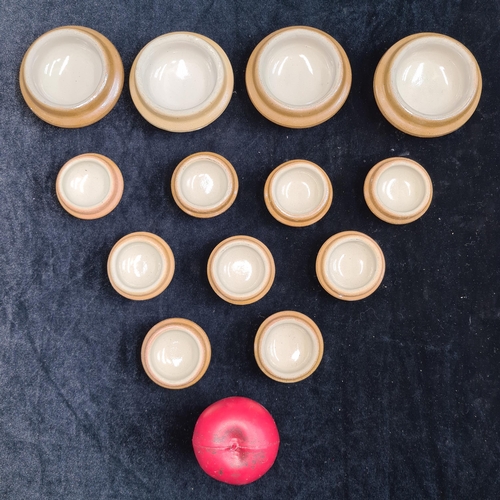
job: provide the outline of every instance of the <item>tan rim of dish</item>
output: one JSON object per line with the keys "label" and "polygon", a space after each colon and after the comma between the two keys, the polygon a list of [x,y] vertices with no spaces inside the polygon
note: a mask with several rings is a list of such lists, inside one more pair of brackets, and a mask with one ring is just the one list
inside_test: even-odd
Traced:
{"label": "tan rim of dish", "polygon": [[[245,75],[247,91],[252,102],[258,111],[269,120],[281,126],[292,128],[307,128],[321,124],[336,114],[345,102],[350,90],[352,78],[350,63],[342,46],[332,37],[326,33],[315,28],[304,26],[294,26],[281,29],[270,34],[259,43],[251,54],[247,66]],[[266,90],[259,67],[266,50],[277,38],[300,36],[300,34],[314,38],[330,50],[336,60],[337,65],[336,70],[340,73],[330,90],[311,104],[303,104],[295,105],[279,100]]]}
{"label": "tan rim of dish", "polygon": [[[322,246],[318,254],[316,262],[316,273],[319,281],[323,288],[331,295],[341,300],[352,301],[363,299],[373,293],[379,286],[382,281],[385,271],[385,261],[383,253],[378,244],[371,238],[365,234],[355,231],[345,231],[332,236]],[[372,261],[373,270],[369,279],[357,286],[342,286],[331,279],[328,275],[328,262],[330,253],[343,244],[350,244],[360,244],[364,245],[365,254],[364,257],[369,257]]]}
{"label": "tan rim of dish", "polygon": [[[324,347],[322,334],[314,321],[305,315],[295,311],[281,311],[267,318],[261,325],[257,333],[254,344],[254,352],[257,363],[260,368],[268,377],[279,382],[288,383],[294,383],[303,380],[311,375],[317,368],[322,360]],[[267,338],[275,327],[277,327],[281,324],[289,324],[293,323],[308,334],[311,341],[311,357],[295,375],[291,372],[288,377],[266,360],[265,350]],[[281,346],[280,354],[285,358],[289,358],[294,355],[297,356],[297,350],[293,353],[289,352],[292,348],[297,347],[299,340],[295,338],[291,332],[292,342],[293,340],[295,345]]]}
{"label": "tan rim of dish", "polygon": [[[171,32],[156,38],[143,47],[135,59],[131,69],[129,84],[132,99],[139,113],[151,124],[161,129],[173,132],[186,132],[198,130],[208,125],[217,119],[224,111],[228,105],[232,96],[234,81],[232,66],[224,50],[214,41],[200,34],[189,32]],[[138,81],[137,70],[141,60],[149,50],[162,43],[174,40],[176,36],[186,43],[198,44],[215,60],[219,70],[214,88],[209,96],[194,108],[178,110],[179,111],[170,110],[155,103],[143,88],[142,84]]]}
{"label": "tan rim of dish", "polygon": [[[153,327],[147,334],[143,342],[141,352],[141,360],[145,371],[152,381],[164,388],[173,389],[183,389],[193,385],[201,379],[207,370],[211,359],[211,346],[207,335],[203,329],[195,323],[189,320],[181,318],[172,318],[160,322]],[[170,380],[158,373],[151,360],[151,351],[155,341],[163,334],[168,332],[181,331],[189,336],[198,349],[199,353],[198,359],[193,370],[186,376],[178,380]],[[179,347],[171,346],[171,351],[166,353],[177,355],[181,358],[185,358],[178,351]]]}
{"label": "tan rim of dish", "polygon": [[[413,222],[422,216],[428,209],[432,200],[433,191],[432,182],[428,173],[418,162],[405,158],[396,157],[383,160],[375,165],[369,172],[364,182],[364,195],[367,205],[375,215],[386,222],[399,225]],[[394,195],[391,200],[394,205],[404,205],[398,209],[388,206],[381,197],[379,191],[382,186],[378,186],[381,181],[384,186],[390,182],[394,183]],[[395,177],[388,179],[383,178],[390,175],[390,170],[398,168],[407,170],[405,178],[404,174],[398,181]],[[412,176],[412,179],[408,179],[408,175]]]}
{"label": "tan rim of dish", "polygon": [[[173,197],[176,203],[183,211],[192,216],[200,218],[208,218],[217,216],[229,209],[234,202],[238,192],[238,179],[237,174],[232,164],[225,158],[215,153],[209,152],[199,152],[191,155],[181,161],[174,171],[171,181],[171,188]],[[205,206],[195,204],[182,194],[182,175],[184,171],[198,161],[205,161],[212,162],[222,170],[227,181],[227,187],[223,196],[216,203]]]}
{"label": "tan rim of dish", "polygon": [[[80,26],[63,26],[47,32],[37,39],[29,48],[23,58],[20,70],[20,86],[23,97],[28,106],[39,118],[48,123],[61,128],[77,128],[90,125],[98,121],[108,114],[116,103],[122,91],[124,80],[124,69],[119,53],[111,42],[105,37],[93,29]],[[44,100],[37,92],[29,74],[29,66],[35,56],[35,50],[51,38],[62,35],[63,30],[70,32],[76,32],[78,36],[83,36],[99,53],[103,67],[103,73],[99,84],[91,95],[73,106],[69,105],[63,106],[52,102],[48,99]]]}
{"label": "tan rim of dish", "polygon": [[[56,193],[59,201],[63,208],[72,215],[78,218],[87,220],[100,218],[108,214],[117,206],[121,199],[124,187],[123,177],[119,168],[113,161],[103,155],[92,153],[78,155],[65,163],[59,172],[56,181]],[[107,173],[109,181],[109,188],[106,195],[94,204],[90,205],[81,205],[72,200],[65,191],[64,183],[65,177],[74,166],[80,162],[90,162],[96,164]],[[97,183],[102,179],[98,179],[97,182],[90,180],[92,191],[97,191],[101,186]],[[80,182],[84,179],[78,178],[75,180]]]}
{"label": "tan rim of dish", "polygon": [[[291,160],[280,165],[273,170],[266,180],[264,191],[264,198],[267,208],[274,218],[285,225],[297,227],[302,227],[310,225],[321,219],[328,211],[331,206],[333,195],[333,190],[331,182],[325,171],[315,163],[305,160]],[[305,213],[289,213],[277,200],[274,192],[275,184],[279,179],[280,175],[301,167],[312,170],[321,180],[323,191],[320,202],[311,210]],[[303,199],[302,194],[297,194],[294,199]]]}
{"label": "tan rim of dish", "polygon": [[[133,300],[146,300],[155,297],[165,290],[172,280],[175,268],[175,262],[173,253],[168,244],[161,238],[151,233],[145,232],[135,232],[127,235],[120,239],[113,247],[109,255],[107,266],[108,276],[113,287],[118,293],[127,298]],[[155,257],[159,257],[161,261],[161,267],[155,280],[144,287],[129,285],[120,279],[117,261],[121,251],[131,244],[142,244],[149,245],[156,253]],[[144,275],[147,271],[147,261],[138,272]]]}
{"label": "tan rim of dish", "polygon": [[[275,267],[274,260],[270,251],[264,244],[255,238],[242,235],[228,238],[217,245],[212,252],[209,258],[207,266],[207,272],[209,283],[217,295],[224,300],[235,305],[244,305],[253,303],[261,299],[270,289],[273,283],[275,275]],[[220,257],[227,251],[236,246],[240,246],[249,248],[255,252],[260,258],[264,267],[262,271],[262,280],[252,289],[246,293],[236,293],[226,289],[217,275],[216,266]]]}
{"label": "tan rim of dish", "polygon": [[[445,35],[434,33],[418,33],[404,38],[391,47],[383,56],[376,69],[374,79],[374,93],[377,104],[384,117],[394,126],[405,133],[422,138],[443,136],[456,130],[466,123],[474,112],[480,99],[482,87],[482,79],[480,69],[474,56],[465,46],[456,40]],[[398,99],[392,80],[392,70],[397,59],[409,45],[416,42],[425,41],[426,38],[432,41],[445,44],[454,50],[466,61],[469,66],[472,83],[470,96],[461,108],[454,113],[439,119],[426,118],[423,114],[418,115],[405,108]]]}

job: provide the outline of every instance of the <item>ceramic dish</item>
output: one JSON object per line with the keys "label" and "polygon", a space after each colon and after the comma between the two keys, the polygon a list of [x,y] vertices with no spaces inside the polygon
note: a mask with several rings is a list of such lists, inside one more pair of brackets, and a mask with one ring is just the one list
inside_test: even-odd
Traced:
{"label": "ceramic dish", "polygon": [[189,320],[180,318],[171,318],[163,321],[155,325],[147,334],[142,345],[141,358],[144,369],[153,382],[165,388],[174,389],[181,389],[189,387],[199,381],[205,373],[209,365],[211,357],[211,348],[209,340],[203,329],[195,323]]}
{"label": "ceramic dish", "polygon": [[195,217],[204,218],[214,217],[224,212],[233,204],[238,192],[238,178],[235,170],[231,163],[222,156],[209,152],[199,152],[186,158],[175,168],[171,182],[172,194],[177,205],[185,212]]}
{"label": "ceramic dish", "polygon": [[396,224],[404,224],[412,222],[421,217],[428,209],[432,199],[433,189],[431,180],[428,173],[418,162],[405,158],[396,157],[386,159],[378,163],[369,171],[364,184],[364,197],[369,208],[379,218],[389,223]]}
{"label": "ceramic dish", "polygon": [[227,56],[221,47],[207,37],[195,33],[183,32],[172,32],[151,40],[140,52],[133,63],[130,76],[130,89],[133,102],[142,116],[153,125],[161,129],[176,132],[187,132],[203,128],[219,117],[228,105],[232,95],[234,79],[231,65]]}
{"label": "ceramic dish", "polygon": [[111,212],[118,204],[121,199],[124,186],[122,174],[116,164],[112,160],[102,155],[89,153],[77,156],[68,161],[60,170],[56,180],[56,193],[59,201],[64,209],[74,216],[83,219],[96,219],[104,216]]}
{"label": "ceramic dish", "polygon": [[438,137],[452,132],[460,127],[471,117],[477,106],[481,95],[482,83],[480,70],[476,60],[470,51],[458,41],[450,37],[434,33],[419,33],[404,38],[391,47],[382,58],[376,69],[374,80],[374,93],[378,107],[387,120],[394,126],[405,133],[420,137]]}
{"label": "ceramic dish", "polygon": [[306,160],[292,160],[278,166],[269,176],[266,182],[264,190],[264,197],[267,208],[276,219],[284,224],[297,227],[310,225],[321,219],[327,212],[331,206],[333,195],[333,189],[329,178],[325,172],[316,164]]}
{"label": "ceramic dish", "polygon": [[373,293],[379,286],[383,278],[385,270],[385,260],[382,251],[377,243],[370,237],[362,233],[354,231],[346,231],[334,235],[325,242],[319,251],[316,262],[316,271],[319,282],[328,293],[339,299],[350,301],[363,299]]}
{"label": "ceramic dish", "polygon": [[274,280],[275,272],[274,260],[269,250],[263,243],[256,239],[248,236],[234,236],[223,241],[217,245],[210,255],[207,267],[208,279],[213,289],[221,298],[230,303],[239,305],[250,304],[262,298],[270,289]]}
{"label": "ceramic dish", "polygon": [[74,128],[83,127],[96,122],[108,114],[118,100],[123,86],[124,74],[122,61],[116,49],[109,40],[99,33],[89,28],[78,26],[66,26],[51,30],[40,37],[30,46],[23,59],[20,71],[20,85],[22,94],[30,109],[41,119],[55,126],[66,128]]}
{"label": "ceramic dish", "polygon": [[161,294],[170,283],[174,273],[175,263],[173,254],[167,243],[159,237],[151,233],[145,232],[137,232],[126,235],[115,244],[110,253],[107,266],[109,279],[114,289],[124,297],[134,300],[146,300]]}
{"label": "ceramic dish", "polygon": [[254,352],[257,363],[263,372],[269,377],[279,382],[290,383],[298,382],[308,377],[316,370],[320,363],[323,355],[323,338],[317,325],[306,315],[293,311],[282,311],[267,318],[260,327],[257,333],[254,344]]}
{"label": "ceramic dish", "polygon": [[327,120],[337,113],[347,98],[351,84],[351,69],[346,53],[337,41],[325,32],[306,26],[295,26],[281,29],[264,38],[253,51],[248,62],[246,72],[246,85],[251,101],[260,113],[274,123],[291,128],[305,128],[317,125]]}

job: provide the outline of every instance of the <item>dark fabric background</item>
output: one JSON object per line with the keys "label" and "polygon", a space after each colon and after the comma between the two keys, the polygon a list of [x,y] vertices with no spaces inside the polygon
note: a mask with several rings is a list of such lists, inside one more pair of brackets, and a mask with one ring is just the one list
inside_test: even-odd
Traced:
{"label": "dark fabric background", "polygon": [[[242,0],[152,1],[0,0],[0,498],[5,499],[183,499],[187,498],[318,499],[496,499],[500,497],[499,208],[499,83],[500,3],[496,0],[382,0],[378,2]],[[439,139],[418,139],[392,128],[378,111],[372,92],[373,73],[383,53],[403,36],[422,31],[436,31],[457,38],[475,54],[484,75],[483,95],[476,113],[459,131]],[[352,66],[353,85],[345,106],[330,121],[308,130],[289,130],[265,120],[250,103],[244,84],[245,65],[253,49],[262,38],[278,28],[299,24],[317,27],[334,36],[346,50]],[[100,122],[84,129],[64,130],[45,124],[28,109],[19,91],[18,74],[21,59],[31,43],[50,28],[72,24],[88,26],[110,38],[123,58],[126,84],[116,107]],[[174,134],[154,128],[140,116],[129,97],[128,76],[134,57],[147,42],[163,33],[180,30],[196,31],[217,41],[229,55],[235,74],[235,92],[226,112],[210,126],[194,133]],[[282,440],[275,466],[255,484],[237,488],[214,481],[199,468],[190,444],[196,418],[208,404],[232,395],[248,396],[262,403],[275,418]],[[324,336],[325,355],[315,375],[291,386],[274,382],[261,373],[253,357],[253,339],[260,324],[269,314],[286,309],[297,310],[315,319]],[[213,347],[212,363],[202,381],[187,390],[169,391],[150,382],[140,363],[141,340],[156,322],[171,317],[187,317],[206,329]],[[377,293],[354,304],[337,300],[323,291],[316,278],[314,264],[319,247],[331,234],[350,229],[362,231],[376,239],[385,253],[388,271]],[[209,287],[205,269],[208,256],[218,242],[237,233],[260,238],[273,252],[278,273],[269,295],[251,306],[225,304]],[[401,228],[379,221],[365,206],[362,189],[368,169],[383,158],[402,155],[422,163],[433,179],[435,195],[427,215]],[[294,157],[318,162],[330,176],[335,192],[331,211],[319,222],[307,228],[289,228],[272,219],[263,202],[264,180],[275,166]],[[176,272],[169,289],[153,300],[135,303],[118,295],[107,280],[106,259],[116,240],[132,231],[150,231],[166,239],[176,256]],[[63,210],[55,197],[55,177],[66,160],[85,151],[109,155],[120,167],[126,184],[122,202],[109,216],[92,222],[75,219]],[[181,159],[203,149],[227,156],[238,172],[241,190],[232,209],[208,221],[191,218],[176,208],[169,189],[171,173]]]}

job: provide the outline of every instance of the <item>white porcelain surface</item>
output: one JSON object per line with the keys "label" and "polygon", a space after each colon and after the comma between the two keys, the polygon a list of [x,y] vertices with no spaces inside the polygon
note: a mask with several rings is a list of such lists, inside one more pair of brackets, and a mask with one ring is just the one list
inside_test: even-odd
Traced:
{"label": "white porcelain surface", "polygon": [[149,352],[149,365],[157,377],[167,383],[173,385],[181,385],[187,382],[193,375],[199,371],[203,363],[203,359],[201,355],[202,350],[199,339],[186,329],[172,327],[164,330],[158,334],[152,343]]}
{"label": "white porcelain surface", "polygon": [[41,101],[49,105],[70,108],[86,103],[97,93],[104,83],[104,57],[101,49],[93,38],[87,34],[80,31],[68,28],[52,32],[39,40],[33,45],[27,57],[25,75],[27,88]]}
{"label": "white porcelain surface", "polygon": [[213,47],[200,38],[187,33],[175,33],[155,39],[146,46],[137,64],[136,75],[137,89],[145,100],[154,108],[159,108],[161,113],[164,109],[172,115],[194,114],[208,104],[214,96],[218,94],[222,86],[224,70],[222,60]]}
{"label": "white porcelain surface", "polygon": [[401,105],[409,112],[414,115],[433,120],[442,120],[461,112],[474,96],[477,84],[475,63],[464,49],[462,45],[448,38],[433,36],[416,39],[405,46],[394,62],[391,74],[391,83],[395,90],[394,95]]}
{"label": "white porcelain surface", "polygon": [[340,85],[342,76],[342,63],[340,55],[335,46],[318,33],[310,30],[298,28],[292,31],[286,31],[274,37],[264,49],[259,59],[259,72],[262,84],[266,92],[284,106],[292,108],[301,108],[315,105],[325,100],[337,90]]}

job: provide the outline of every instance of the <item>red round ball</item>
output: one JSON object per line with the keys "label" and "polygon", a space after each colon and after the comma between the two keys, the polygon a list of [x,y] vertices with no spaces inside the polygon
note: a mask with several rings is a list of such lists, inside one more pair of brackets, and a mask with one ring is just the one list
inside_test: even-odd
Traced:
{"label": "red round ball", "polygon": [[275,423],[269,412],[260,404],[248,398],[242,397],[229,397],[213,404],[204,410],[198,419],[194,430],[192,442],[196,457],[202,469],[213,478],[226,483],[236,485],[248,484],[260,478],[271,468],[277,456],[279,445],[279,434]]}

